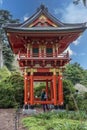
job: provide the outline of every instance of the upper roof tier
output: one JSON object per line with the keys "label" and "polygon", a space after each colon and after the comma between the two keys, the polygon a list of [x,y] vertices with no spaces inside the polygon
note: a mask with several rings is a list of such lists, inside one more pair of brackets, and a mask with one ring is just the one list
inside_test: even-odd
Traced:
{"label": "upper roof tier", "polygon": [[[54,44],[58,42],[59,46],[59,53],[62,53],[68,46],[71,43],[78,38],[87,27],[87,24],[85,23],[73,24],[63,23],[57,19],[49,13],[47,8],[43,5],[41,5],[33,15],[25,21],[23,23],[19,24],[10,24],[12,23],[7,24],[4,28],[6,32],[9,42],[12,48],[13,52],[17,54],[19,49],[24,50],[25,43],[26,44],[30,44],[36,40],[43,40],[43,38],[46,42],[47,44],[47,40]],[[28,38],[25,38],[26,37]],[[50,39],[52,40],[49,40]],[[36,45],[36,42],[35,43]]]}

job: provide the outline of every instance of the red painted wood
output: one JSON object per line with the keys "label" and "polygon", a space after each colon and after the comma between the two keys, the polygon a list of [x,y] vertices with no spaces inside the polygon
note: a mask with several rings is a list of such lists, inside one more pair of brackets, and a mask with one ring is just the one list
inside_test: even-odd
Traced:
{"label": "red painted wood", "polygon": [[27,91],[28,93],[27,82],[27,74],[25,74],[24,77],[24,103],[27,104],[28,102],[28,96]]}
{"label": "red painted wood", "polygon": [[48,80],[52,80],[52,76],[33,76],[33,79],[38,81],[39,79],[39,81],[46,80],[44,81]]}
{"label": "red painted wood", "polygon": [[48,68],[37,68],[37,72],[47,72],[45,73],[50,72],[49,70],[51,69]]}
{"label": "red painted wood", "polygon": [[56,75],[53,75],[53,87],[54,99],[54,105],[57,105],[57,92],[56,89],[57,91],[56,84]]}
{"label": "red painted wood", "polygon": [[63,101],[64,103],[63,98],[63,86],[62,79],[62,75],[59,75],[58,78],[58,103],[59,105],[63,105]]}
{"label": "red painted wood", "polygon": [[53,87],[53,83],[54,82],[50,81],[50,93],[51,101],[54,101],[54,95],[53,90],[54,92]]}
{"label": "red painted wood", "polygon": [[48,96],[49,92],[48,94],[49,90],[48,85],[48,79],[46,82],[46,93],[48,98]]}
{"label": "red painted wood", "polygon": [[[28,32],[29,33],[25,32],[26,33],[22,32],[20,33],[19,31],[14,33],[13,32],[9,32],[9,34],[10,34],[8,39],[9,39],[13,52],[17,54],[20,48],[22,50],[22,54],[24,52],[26,52],[26,48],[24,48],[24,45],[28,44],[26,43],[32,44],[33,41],[35,44],[34,44],[35,46],[39,44],[40,45],[44,43],[44,45],[47,45],[48,46],[52,44],[53,43],[54,45],[58,44],[60,45],[58,50],[60,51],[58,52],[59,54],[63,52],[68,46],[68,45],[78,38],[80,33],[81,33],[81,30],[78,31],[78,30],[75,32],[76,31],[72,32],[67,32],[69,31],[64,32],[60,33],[62,32],[57,33],[55,32],[56,33],[50,32],[51,33],[47,32],[43,34],[44,33],[41,33],[37,32],[39,33],[34,32],[36,33]],[[35,42],[34,41],[35,39]],[[59,42],[56,42],[57,41]]]}
{"label": "red painted wood", "polygon": [[33,105],[34,103],[34,92],[33,79],[33,75],[30,75],[30,105]]}

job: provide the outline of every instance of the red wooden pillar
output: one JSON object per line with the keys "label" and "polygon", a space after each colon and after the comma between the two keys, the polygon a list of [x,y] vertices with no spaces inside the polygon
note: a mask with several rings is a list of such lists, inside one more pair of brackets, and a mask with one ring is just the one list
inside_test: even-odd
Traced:
{"label": "red wooden pillar", "polygon": [[27,82],[28,89],[28,93],[27,91],[28,97],[28,105],[30,102],[30,76],[28,76],[28,84]]}
{"label": "red wooden pillar", "polygon": [[28,91],[27,80],[28,82],[27,73],[25,70],[24,79],[24,104],[27,104],[28,102],[28,94],[27,93]]}
{"label": "red wooden pillar", "polygon": [[54,105],[57,105],[57,95],[56,90],[57,92],[56,83],[56,73],[54,73],[53,76],[53,86],[54,98]]}
{"label": "red wooden pillar", "polygon": [[46,93],[48,97],[48,80],[46,80]]}
{"label": "red wooden pillar", "polygon": [[33,80],[33,73],[31,71],[30,80],[30,105],[33,105],[34,103],[34,93]]}
{"label": "red wooden pillar", "polygon": [[62,74],[60,75],[59,73],[58,80],[58,103],[59,105],[63,105],[63,101],[64,103],[63,98],[63,87],[62,78]]}
{"label": "red wooden pillar", "polygon": [[53,96],[54,98],[53,91],[53,84],[51,80],[50,83],[50,96],[52,102],[53,100]]}

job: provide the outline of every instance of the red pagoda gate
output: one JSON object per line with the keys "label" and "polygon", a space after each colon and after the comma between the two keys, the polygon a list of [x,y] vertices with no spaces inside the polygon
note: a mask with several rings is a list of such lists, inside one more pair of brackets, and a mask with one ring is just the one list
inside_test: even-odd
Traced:
{"label": "red pagoda gate", "polygon": [[[62,72],[65,65],[70,62],[69,53],[64,53],[64,52],[69,45],[71,43],[79,37],[86,28],[86,24],[69,24],[63,23],[61,22],[49,13],[47,8],[41,4],[40,8],[38,8],[36,13],[31,16],[31,17],[21,24],[8,24],[5,28],[5,29],[9,42],[14,53],[18,55],[18,60],[20,68],[24,71],[24,104],[28,104],[33,105],[38,103],[41,104],[48,103],[46,104],[62,105],[64,101],[63,100],[63,93],[62,76]],[[36,81],[42,82],[42,81],[46,83],[46,92],[48,96],[49,97],[47,101],[41,101],[40,98],[36,98],[34,94],[34,82],[38,82]]]}

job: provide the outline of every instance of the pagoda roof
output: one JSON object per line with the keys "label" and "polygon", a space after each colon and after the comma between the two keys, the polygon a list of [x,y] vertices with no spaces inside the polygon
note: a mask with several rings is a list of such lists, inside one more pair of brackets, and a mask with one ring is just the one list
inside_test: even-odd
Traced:
{"label": "pagoda roof", "polygon": [[[35,19],[36,21],[39,17],[40,19],[40,16],[44,16],[48,18],[49,20],[53,22],[55,26],[52,27],[59,27],[57,28],[62,29],[62,27],[66,29],[67,27],[67,29],[69,28],[73,28],[77,27],[75,28],[86,27],[87,29],[87,26],[85,26],[87,23],[73,23],[75,24],[68,23],[64,23],[59,20],[49,13],[47,8],[43,5],[41,5],[34,14],[25,21],[22,23],[17,23],[15,24],[11,23],[7,24],[4,28],[8,28],[7,29],[11,28],[15,29],[13,28],[17,29],[15,28],[22,29],[23,28],[25,30],[29,30],[27,28],[31,27],[35,27],[36,26],[31,26],[34,21],[35,23]],[[41,27],[39,26],[37,29],[38,29]],[[43,29],[44,31],[44,26]]]}
{"label": "pagoda roof", "polygon": [[78,26],[74,26],[72,27],[73,26],[59,27],[34,27],[30,28],[32,27],[27,28],[23,27],[22,28],[20,27],[7,27],[4,29],[8,32],[24,32],[22,33],[27,32],[25,33],[32,32],[30,33],[37,32],[43,32],[41,33],[45,32],[49,32],[47,33],[52,32],[71,32],[69,31],[73,32],[78,31],[82,31],[82,32],[87,28],[86,25],[87,24],[83,24]]}
{"label": "pagoda roof", "polygon": [[[47,40],[51,43],[53,42],[55,45],[55,41],[58,41],[59,47],[59,53],[62,53],[69,45],[71,43],[77,39],[85,30],[87,27],[87,23],[79,23],[73,24],[63,23],[49,13],[47,8],[43,5],[42,4],[32,16],[22,23],[18,24],[10,24],[10,23],[5,26],[4,27],[8,39],[12,49],[15,54],[17,54],[20,48],[23,50],[25,44],[30,44],[34,42],[36,37],[37,42],[39,38],[40,42],[42,40],[46,41]],[[52,41],[52,42],[49,40],[50,38]]]}

